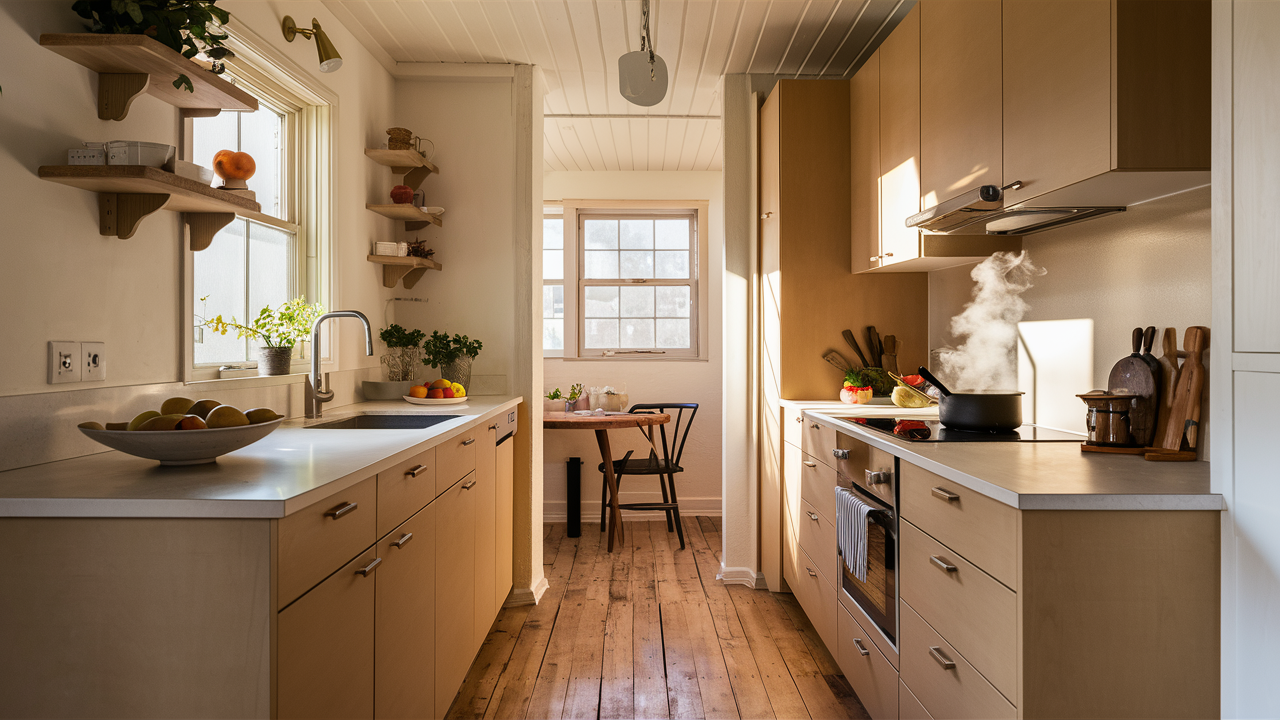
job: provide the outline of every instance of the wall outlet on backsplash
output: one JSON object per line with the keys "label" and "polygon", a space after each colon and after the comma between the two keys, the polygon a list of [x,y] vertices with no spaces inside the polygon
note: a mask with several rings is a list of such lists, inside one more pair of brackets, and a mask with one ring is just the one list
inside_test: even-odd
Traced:
{"label": "wall outlet on backsplash", "polygon": [[48,346],[48,383],[52,384],[76,382],[80,382],[82,378],[81,346],[77,342],[49,341]]}
{"label": "wall outlet on backsplash", "polygon": [[81,361],[84,369],[83,376],[83,381],[102,381],[106,380],[105,364],[106,362],[105,343],[99,342],[82,342],[80,346]]}

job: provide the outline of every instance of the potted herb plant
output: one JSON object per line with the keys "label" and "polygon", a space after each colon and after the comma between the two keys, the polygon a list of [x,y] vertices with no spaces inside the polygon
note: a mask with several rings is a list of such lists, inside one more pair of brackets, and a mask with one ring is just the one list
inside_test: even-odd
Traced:
{"label": "potted herb plant", "polygon": [[566,411],[566,398],[558,387],[546,393],[544,401],[544,413],[561,412]]}
{"label": "potted herb plant", "polygon": [[439,368],[442,378],[461,385],[470,392],[470,386],[472,363],[482,349],[482,342],[478,340],[471,340],[468,336],[455,334],[451,337],[434,330],[432,334],[423,344],[424,355],[421,363],[434,368]]}
{"label": "potted herb plant", "polygon": [[421,345],[426,336],[424,332],[418,329],[408,330],[397,324],[393,324],[387,328],[381,330],[379,336],[382,341],[387,347],[387,352],[381,356],[384,377],[383,381],[363,381],[362,387],[365,400],[397,400],[406,395],[414,384],[416,370],[421,366],[422,350]]}
{"label": "potted herb plant", "polygon": [[[223,28],[230,20],[230,13],[215,6],[216,0],[78,0],[72,4],[72,10],[90,22],[89,29],[92,33],[115,34],[140,34],[148,36],[178,52],[189,59],[202,54],[211,61],[211,71],[218,75],[225,71],[225,61],[234,56],[222,43],[230,37]],[[187,75],[181,74],[171,82],[175,88],[194,92],[193,84]]]}
{"label": "potted herb plant", "polygon": [[233,330],[240,339],[256,338],[260,341],[258,369],[260,376],[289,374],[294,347],[305,339],[317,318],[324,312],[321,303],[307,304],[305,298],[299,297],[282,303],[276,310],[265,306],[255,319],[246,325],[238,322],[234,316],[228,321],[221,315],[203,322],[202,326],[224,335]]}
{"label": "potted herb plant", "polygon": [[566,412],[573,412],[577,410],[590,410],[590,405],[589,398],[585,392],[584,387],[581,383],[571,385],[570,395],[566,398]]}

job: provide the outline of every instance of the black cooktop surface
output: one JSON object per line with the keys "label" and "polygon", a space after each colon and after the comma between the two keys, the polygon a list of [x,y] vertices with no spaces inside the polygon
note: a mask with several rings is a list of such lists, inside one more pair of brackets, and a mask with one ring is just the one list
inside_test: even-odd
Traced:
{"label": "black cooktop surface", "polygon": [[981,432],[953,430],[943,427],[938,420],[921,420],[914,418],[844,418],[850,422],[864,426],[871,430],[911,442],[1081,442],[1086,439],[1085,435],[1026,424],[1007,432]]}

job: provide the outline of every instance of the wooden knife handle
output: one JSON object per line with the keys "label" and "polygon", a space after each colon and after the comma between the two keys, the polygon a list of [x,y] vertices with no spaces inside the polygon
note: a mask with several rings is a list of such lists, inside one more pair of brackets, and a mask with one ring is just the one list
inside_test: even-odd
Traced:
{"label": "wooden knife handle", "polygon": [[1163,348],[1163,356],[1171,359],[1176,364],[1176,359],[1178,355],[1177,340],[1177,333],[1176,328],[1168,327],[1164,331],[1162,340]]}
{"label": "wooden knife handle", "polygon": [[1132,354],[1141,354],[1141,350],[1143,338],[1143,328],[1139,327],[1132,330]]}
{"label": "wooden knife handle", "polygon": [[1143,333],[1143,354],[1150,354],[1154,341],[1156,329],[1154,326],[1148,326]]}

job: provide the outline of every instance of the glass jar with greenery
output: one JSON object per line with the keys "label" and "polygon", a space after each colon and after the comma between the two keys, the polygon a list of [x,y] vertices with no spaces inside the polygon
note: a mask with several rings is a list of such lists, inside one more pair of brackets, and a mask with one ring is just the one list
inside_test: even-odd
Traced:
{"label": "glass jar with greenery", "polygon": [[246,324],[239,323],[234,316],[228,321],[222,315],[203,321],[200,325],[224,336],[233,329],[240,339],[256,338],[260,342],[258,370],[260,376],[289,374],[294,347],[303,341],[311,331],[315,321],[324,311],[321,303],[307,304],[303,296],[282,303],[276,310],[265,306],[254,320]]}
{"label": "glass jar with greenery", "polygon": [[442,378],[451,382],[460,384],[470,393],[472,363],[484,346],[480,340],[471,340],[468,336],[455,334],[451,337],[434,330],[432,334],[423,344],[424,355],[422,363],[433,368],[439,368]]}
{"label": "glass jar with greenery", "polygon": [[413,381],[417,368],[421,366],[422,352],[421,344],[427,335],[419,329],[408,330],[397,324],[391,326],[380,331],[380,339],[387,345],[387,353],[381,356],[386,382],[404,382]]}

